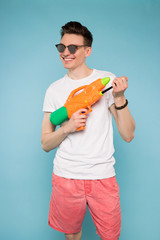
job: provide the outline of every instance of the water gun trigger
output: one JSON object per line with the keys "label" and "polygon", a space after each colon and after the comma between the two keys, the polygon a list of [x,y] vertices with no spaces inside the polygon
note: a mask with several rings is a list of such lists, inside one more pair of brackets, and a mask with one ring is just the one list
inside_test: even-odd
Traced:
{"label": "water gun trigger", "polygon": [[87,106],[86,110],[87,109],[89,110],[85,112],[82,112],[80,113],[86,115],[90,112],[92,112],[92,110],[91,106]]}

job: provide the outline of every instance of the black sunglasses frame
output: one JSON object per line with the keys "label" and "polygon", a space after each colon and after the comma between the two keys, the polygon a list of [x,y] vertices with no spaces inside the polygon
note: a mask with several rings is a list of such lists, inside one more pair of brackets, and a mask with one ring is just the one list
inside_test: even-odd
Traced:
{"label": "black sunglasses frame", "polygon": [[[89,47],[89,45],[75,45],[73,44],[66,46],[64,44],[60,43],[61,44],[57,44],[55,45],[58,51],[58,52],[63,53],[65,51],[66,47],[67,47],[70,53],[73,54],[79,49],[77,48],[84,47]],[[59,48],[60,46],[64,48],[64,50],[60,50]],[[74,50],[73,48],[74,46]]]}

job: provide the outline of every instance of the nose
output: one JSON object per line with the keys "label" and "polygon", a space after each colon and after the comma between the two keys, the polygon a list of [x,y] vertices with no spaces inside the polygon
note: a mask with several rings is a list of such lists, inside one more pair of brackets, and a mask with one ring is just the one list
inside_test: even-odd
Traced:
{"label": "nose", "polygon": [[67,46],[62,54],[66,56],[66,55],[70,55],[70,53],[68,49],[68,48]]}

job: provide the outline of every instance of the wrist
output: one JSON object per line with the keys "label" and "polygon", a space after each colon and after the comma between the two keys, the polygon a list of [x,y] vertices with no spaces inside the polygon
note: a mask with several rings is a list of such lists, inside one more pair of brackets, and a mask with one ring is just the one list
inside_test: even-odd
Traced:
{"label": "wrist", "polygon": [[114,97],[115,106],[117,107],[121,107],[122,106],[126,103],[126,99],[124,95],[118,97]]}
{"label": "wrist", "polygon": [[127,98],[125,104],[118,107],[115,105],[115,109],[118,110],[124,109],[128,104],[128,101]]}
{"label": "wrist", "polygon": [[63,132],[66,136],[67,136],[73,132],[73,131],[69,123],[69,121],[64,125],[62,126]]}
{"label": "wrist", "polygon": [[68,127],[66,125],[65,123],[65,125],[61,127],[63,131],[63,134],[67,136],[70,132],[69,131]]}

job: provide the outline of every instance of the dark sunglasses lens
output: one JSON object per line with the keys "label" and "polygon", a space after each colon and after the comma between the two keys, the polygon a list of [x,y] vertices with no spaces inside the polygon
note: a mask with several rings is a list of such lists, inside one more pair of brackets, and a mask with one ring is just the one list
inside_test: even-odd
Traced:
{"label": "dark sunglasses lens", "polygon": [[74,54],[76,52],[77,48],[75,45],[69,45],[68,48],[71,54]]}
{"label": "dark sunglasses lens", "polygon": [[64,53],[65,47],[65,46],[61,44],[57,44],[59,45],[56,45],[58,51],[62,53],[63,51]]}

